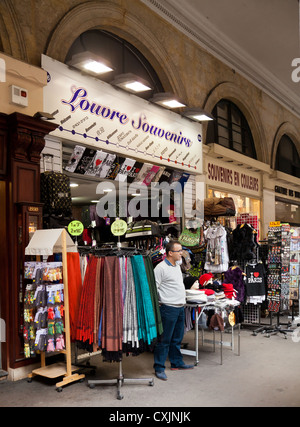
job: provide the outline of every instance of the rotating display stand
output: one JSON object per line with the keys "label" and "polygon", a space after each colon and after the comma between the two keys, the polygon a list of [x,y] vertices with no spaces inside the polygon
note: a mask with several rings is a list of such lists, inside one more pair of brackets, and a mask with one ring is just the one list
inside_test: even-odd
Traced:
{"label": "rotating display stand", "polygon": [[65,354],[66,362],[52,364],[47,366],[45,352],[41,350],[41,367],[33,370],[28,376],[28,380],[31,381],[33,377],[37,375],[53,379],[63,377],[62,380],[56,383],[56,391],[62,391],[62,387],[74,382],[84,380],[85,374],[74,373],[80,369],[72,365],[71,360],[71,347],[70,330],[69,307],[68,279],[67,262],[67,252],[77,252],[77,249],[72,240],[65,229],[48,229],[46,230],[37,230],[34,234],[31,240],[25,250],[25,255],[40,257],[52,255],[55,253],[62,253],[63,280],[64,288],[64,313],[65,327],[64,331],[65,337],[65,349],[59,352]]}

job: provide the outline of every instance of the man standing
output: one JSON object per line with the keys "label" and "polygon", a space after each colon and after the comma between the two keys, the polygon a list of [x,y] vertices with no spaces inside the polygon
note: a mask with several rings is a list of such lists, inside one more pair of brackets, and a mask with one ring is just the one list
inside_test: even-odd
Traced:
{"label": "man standing", "polygon": [[156,377],[162,380],[168,380],[165,371],[165,363],[168,356],[171,364],[171,370],[186,369],[190,369],[194,366],[185,364],[180,350],[182,341],[184,334],[184,322],[185,318],[184,307],[186,300],[184,283],[180,266],[182,259],[182,245],[177,241],[170,241],[166,247],[166,258],[155,267],[154,271],[160,304],[160,309],[163,327],[163,334],[161,339],[156,345],[154,352],[154,366]]}

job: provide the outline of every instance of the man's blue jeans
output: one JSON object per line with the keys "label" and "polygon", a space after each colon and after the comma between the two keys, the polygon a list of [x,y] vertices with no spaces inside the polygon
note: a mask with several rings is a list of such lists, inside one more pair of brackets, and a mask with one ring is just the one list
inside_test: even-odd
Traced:
{"label": "man's blue jeans", "polygon": [[165,370],[165,363],[168,355],[172,368],[178,367],[184,364],[182,355],[180,350],[182,341],[184,334],[184,324],[185,318],[184,307],[173,307],[161,304],[160,309],[163,327],[163,335],[161,341],[156,344],[154,351],[154,368],[156,372],[161,372]]}

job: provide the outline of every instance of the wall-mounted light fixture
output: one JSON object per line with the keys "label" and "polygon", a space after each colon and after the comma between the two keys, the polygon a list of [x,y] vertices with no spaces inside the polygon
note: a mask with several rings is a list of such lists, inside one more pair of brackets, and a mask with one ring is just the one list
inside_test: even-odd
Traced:
{"label": "wall-mounted light fixture", "polygon": [[202,109],[198,108],[188,108],[183,111],[182,115],[193,120],[201,122],[206,121],[214,120],[214,117],[209,113]]}
{"label": "wall-mounted light fixture", "polygon": [[150,101],[157,104],[170,109],[181,108],[186,106],[177,96],[171,93],[158,93],[154,94],[152,99],[150,99]]}
{"label": "wall-mounted light fixture", "polygon": [[137,93],[151,90],[153,89],[149,83],[147,81],[132,73],[124,73],[126,74],[121,74],[116,76],[114,80],[110,83],[113,85],[121,88],[125,90],[133,93]]}
{"label": "wall-mounted light fixture", "polygon": [[71,66],[79,69],[83,71],[91,73],[95,75],[103,74],[109,72],[113,71],[112,65],[106,60],[88,51],[84,52],[73,55],[71,59],[67,64]]}

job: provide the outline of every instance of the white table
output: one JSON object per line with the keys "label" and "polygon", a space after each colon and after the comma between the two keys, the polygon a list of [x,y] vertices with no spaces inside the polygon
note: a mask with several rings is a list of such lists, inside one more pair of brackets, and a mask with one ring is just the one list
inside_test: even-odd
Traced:
{"label": "white table", "polygon": [[[195,350],[190,350],[186,348],[181,348],[181,353],[185,355],[192,356],[196,357],[195,364],[196,366],[199,362],[199,329],[203,330],[202,331],[202,345],[205,343],[213,343],[214,349],[215,350],[216,343],[220,345],[220,364],[223,365],[223,346],[231,347],[231,350],[234,351],[234,333],[236,329],[235,326],[237,326],[238,336],[238,355],[240,355],[240,324],[228,327],[231,328],[231,341],[223,341],[223,336],[224,332],[220,330],[220,340],[216,342],[216,332],[217,331],[213,330],[213,340],[205,339],[204,334],[205,329],[199,327],[199,320],[204,311],[203,309],[208,308],[216,309],[221,311],[229,309],[234,309],[234,305],[230,304],[224,304],[224,302],[214,301],[216,302],[202,303],[187,303],[186,306],[187,307],[195,308],[195,324],[194,328],[195,336]],[[200,313],[198,312],[200,307],[201,309]]]}

